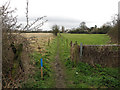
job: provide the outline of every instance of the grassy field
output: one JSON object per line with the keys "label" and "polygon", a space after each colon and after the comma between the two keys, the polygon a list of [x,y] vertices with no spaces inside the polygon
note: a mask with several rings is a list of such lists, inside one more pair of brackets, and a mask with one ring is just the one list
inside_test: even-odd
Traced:
{"label": "grassy field", "polygon": [[[85,63],[80,62],[79,64],[74,64],[76,63],[71,62],[70,57],[70,46],[66,44],[66,39],[70,40],[69,41],[69,43],[71,39],[73,42],[78,41],[79,44],[82,40],[83,45],[84,44],[94,45],[99,44],[108,44],[106,43],[110,40],[108,36],[104,34],[100,35],[101,34],[62,34],[63,37],[57,36],[56,38],[52,39],[49,46],[48,45],[43,43],[43,47],[45,48],[45,52],[40,53],[39,50],[34,49],[34,51],[31,55],[32,62],[34,62],[35,68],[37,68],[34,75],[22,86],[25,88],[55,88],[57,82],[56,81],[56,77],[55,72],[53,68],[54,65],[52,64],[55,64],[55,58],[57,54],[57,48],[59,51],[59,59],[64,69],[64,73],[65,77],[64,76],[65,82],[66,89],[67,88],[109,88],[113,87],[114,88],[118,88],[119,86],[119,78],[120,74],[119,73],[118,68],[106,68],[108,67],[103,68],[99,65],[97,63],[96,67],[93,67]],[[41,69],[40,63],[40,59],[43,58],[43,69],[44,77],[45,78],[41,79],[41,74],[40,67]],[[38,44],[46,41],[47,42],[48,37],[46,37],[42,42],[40,38],[36,37],[36,39],[31,41],[37,41]],[[32,43],[33,46],[36,47],[35,43]],[[59,44],[56,43],[59,42]]]}
{"label": "grassy field", "polygon": [[88,45],[104,45],[109,43],[110,41],[110,39],[108,35],[104,34],[63,34],[61,35],[70,41],[68,42],[73,41],[73,42],[77,41],[78,43],[82,43]]}
{"label": "grassy field", "polygon": [[[22,33],[22,35],[28,39],[30,43],[30,47],[31,46],[33,51],[32,52],[30,55],[31,59],[31,64],[33,64],[35,69],[34,73],[33,75],[29,75],[29,79],[24,83],[22,85],[23,88],[48,88],[56,86],[54,84],[53,77],[54,77],[53,75],[54,73],[52,69],[51,68],[51,63],[53,60],[54,55],[55,51],[55,50],[54,46],[55,48],[54,41],[55,43],[54,37],[52,33]],[[41,68],[40,61],[42,57],[43,61],[43,76],[44,76],[42,80],[41,78]],[[50,45],[48,45],[48,38],[50,41]]]}
{"label": "grassy field", "polygon": [[120,84],[119,78],[120,74],[119,72],[119,68],[115,68],[101,67],[101,65],[97,64],[96,63],[96,67],[94,67],[88,64],[81,62],[80,62],[77,64],[76,64],[72,62],[71,63],[70,54],[70,47],[67,46],[66,43],[65,39],[60,37],[57,38],[59,38],[60,46],[59,45],[60,51],[60,55],[62,59],[61,60],[64,65],[66,68],[65,73],[66,71],[66,84],[68,88],[119,88],[119,82]]}
{"label": "grassy field", "polygon": [[[51,41],[54,37],[52,33],[22,33],[21,35],[27,38],[29,41],[32,48],[33,49],[36,51],[44,51],[45,50],[45,46],[48,44],[48,40],[50,40]],[[39,48],[41,49],[38,49]]]}

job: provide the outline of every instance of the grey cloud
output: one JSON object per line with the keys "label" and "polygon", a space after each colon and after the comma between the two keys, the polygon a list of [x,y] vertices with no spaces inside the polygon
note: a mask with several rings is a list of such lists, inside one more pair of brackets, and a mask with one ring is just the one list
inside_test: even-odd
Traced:
{"label": "grey cloud", "polygon": [[48,21],[51,22],[57,22],[61,23],[62,22],[67,23],[65,22],[69,23],[67,22],[72,23],[80,23],[80,20],[72,19],[73,18],[60,17],[47,17]]}
{"label": "grey cloud", "polygon": [[48,21],[48,22],[52,28],[52,25],[56,24],[60,26],[65,26],[65,28],[73,28],[78,27],[80,22],[82,22],[80,20],[72,19],[73,18],[60,17],[47,17]]}
{"label": "grey cloud", "polygon": [[[82,22],[82,20],[73,19],[73,18],[59,17],[46,17],[42,20],[48,20],[47,24],[48,23],[49,24],[49,28],[50,28],[54,25],[56,24],[60,26],[65,26],[65,28],[74,28],[79,27],[80,22]],[[26,22],[26,18],[24,17],[20,17],[19,20],[21,22]],[[29,20],[31,21],[33,21],[37,18],[33,17],[30,17]],[[93,22],[85,21],[87,25],[87,23],[91,23]]]}
{"label": "grey cloud", "polygon": [[[43,19],[47,20],[46,19],[50,22],[57,22],[62,23],[60,22],[69,23],[80,23],[82,21],[70,18],[62,17],[46,17]],[[24,17],[19,17],[18,20],[24,22],[22,21],[26,21],[26,18]],[[30,17],[29,20],[31,21],[33,21],[37,18],[35,17]]]}

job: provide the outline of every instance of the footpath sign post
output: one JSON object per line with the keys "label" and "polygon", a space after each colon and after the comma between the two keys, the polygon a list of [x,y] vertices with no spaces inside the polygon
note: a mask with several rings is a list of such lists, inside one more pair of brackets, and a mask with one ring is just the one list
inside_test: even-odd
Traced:
{"label": "footpath sign post", "polygon": [[43,61],[41,57],[41,78],[43,78]]}

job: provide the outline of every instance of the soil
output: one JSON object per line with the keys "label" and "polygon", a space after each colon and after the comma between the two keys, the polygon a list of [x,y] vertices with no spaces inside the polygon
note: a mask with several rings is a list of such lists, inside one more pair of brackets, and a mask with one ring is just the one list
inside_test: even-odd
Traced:
{"label": "soil", "polygon": [[60,55],[59,50],[60,52],[59,47],[59,43],[60,43],[58,38],[57,42],[57,46],[56,50],[57,52],[55,58],[55,60],[53,65],[55,73],[55,78],[56,84],[55,88],[66,88],[65,81],[64,67],[63,66],[60,59]]}

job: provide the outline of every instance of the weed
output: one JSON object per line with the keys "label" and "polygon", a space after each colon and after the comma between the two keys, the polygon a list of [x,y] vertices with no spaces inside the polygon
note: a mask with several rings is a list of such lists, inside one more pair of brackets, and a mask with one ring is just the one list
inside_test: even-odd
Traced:
{"label": "weed", "polygon": [[[32,62],[34,59],[35,65],[35,67],[38,68],[34,76],[27,81],[27,82],[23,84],[23,88],[51,88],[55,86],[54,84],[55,82],[53,78],[54,78],[53,73],[51,66],[51,62],[53,61],[53,55],[55,52],[54,45],[55,47],[56,41],[55,39],[52,43],[51,41],[51,44],[47,47],[46,48],[46,52],[43,54],[38,53],[40,52],[35,52],[30,55],[31,57],[32,60],[33,58]],[[43,78],[41,78],[41,68],[40,61],[42,57],[43,61]],[[52,48],[49,48],[50,47]]]}
{"label": "weed", "polygon": [[[75,63],[71,61],[70,56],[70,47],[67,47],[65,40],[69,35],[70,34],[63,34],[64,37],[57,37],[60,38],[60,43],[61,43],[60,47],[62,51],[61,56],[63,58],[62,62],[63,62],[66,68],[66,72],[68,77],[67,77],[66,81],[67,79],[67,85],[68,87],[83,88],[119,88],[119,82],[120,84],[119,79],[120,73],[118,72],[118,68],[115,68],[101,67],[101,65],[97,64],[96,63],[95,67],[92,66],[86,63],[80,62],[77,64],[75,64]],[[100,44],[100,42],[96,42],[93,44]],[[72,35],[70,39],[78,36],[74,36],[74,34],[72,38]],[[70,85],[69,82],[72,82]],[[101,42],[102,45],[103,42]],[[105,42],[104,43],[105,45]]]}

